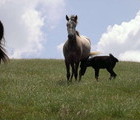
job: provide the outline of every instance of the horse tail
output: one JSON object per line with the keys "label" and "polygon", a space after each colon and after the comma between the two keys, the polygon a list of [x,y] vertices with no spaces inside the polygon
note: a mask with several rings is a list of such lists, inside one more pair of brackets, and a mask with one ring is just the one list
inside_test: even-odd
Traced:
{"label": "horse tail", "polygon": [[5,64],[9,59],[10,58],[6,55],[5,50],[1,45],[0,43],[0,63],[3,61]]}
{"label": "horse tail", "polygon": [[2,41],[2,39],[6,40],[4,38],[4,27],[1,21],[0,22],[0,45]]}
{"label": "horse tail", "polygon": [[101,54],[101,52],[95,51],[93,52],[91,52],[90,51],[89,56]]}
{"label": "horse tail", "polygon": [[5,64],[9,59],[10,58],[6,55],[5,50],[2,45],[3,45],[2,42],[3,39],[5,42],[4,33],[4,27],[1,21],[0,22],[0,63],[3,61]]}

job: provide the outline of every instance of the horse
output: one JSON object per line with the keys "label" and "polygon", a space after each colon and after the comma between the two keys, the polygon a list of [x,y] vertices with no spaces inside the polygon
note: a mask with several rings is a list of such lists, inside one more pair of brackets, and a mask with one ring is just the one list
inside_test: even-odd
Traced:
{"label": "horse", "polygon": [[[72,82],[73,74],[75,78],[75,80],[77,80],[78,72],[79,63],[83,61],[86,61],[88,58],[90,54],[91,47],[91,43],[89,39],[87,37],[80,35],[78,31],[76,29],[78,16],[77,15],[73,15],[69,17],[66,15],[67,24],[65,25],[67,26],[68,38],[63,47],[63,54],[65,59],[65,63],[67,74],[66,73],[67,79],[68,82]],[[80,81],[82,74],[81,76],[81,71],[79,71],[79,81]],[[72,73],[70,75],[70,68],[72,69]]]}
{"label": "horse", "polygon": [[9,58],[8,57],[5,52],[5,50],[2,43],[3,41],[1,40],[5,40],[4,37],[4,27],[2,22],[0,20],[0,63],[3,61],[5,64]]}

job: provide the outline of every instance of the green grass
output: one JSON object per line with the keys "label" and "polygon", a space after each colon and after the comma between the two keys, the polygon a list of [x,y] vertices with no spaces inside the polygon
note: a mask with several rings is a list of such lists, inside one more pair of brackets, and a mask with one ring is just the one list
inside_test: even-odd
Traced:
{"label": "green grass", "polygon": [[0,65],[0,120],[140,120],[140,63],[126,62],[119,62],[116,66],[115,71],[118,75],[115,80],[108,80],[110,74],[105,70],[101,70],[100,75],[99,82],[96,82],[93,71],[90,67],[87,71],[81,82],[77,82],[74,80],[68,87],[66,80],[65,74],[66,74],[64,62],[63,60],[47,60],[38,59],[34,60],[11,60],[11,62],[5,65]]}

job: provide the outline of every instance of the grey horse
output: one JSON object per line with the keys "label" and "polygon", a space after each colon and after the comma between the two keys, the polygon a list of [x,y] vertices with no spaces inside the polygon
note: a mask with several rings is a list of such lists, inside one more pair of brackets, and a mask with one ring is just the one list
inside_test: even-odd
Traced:
{"label": "grey horse", "polygon": [[[72,80],[74,74],[74,76],[77,81],[78,71],[79,64],[82,60],[83,61],[87,60],[90,54],[91,47],[91,43],[89,39],[87,37],[80,35],[78,31],[76,30],[77,22],[78,17],[74,15],[73,15],[69,17],[66,15],[67,24],[66,24],[67,26],[68,38],[63,47],[63,52],[65,60],[65,62],[67,73],[67,81],[69,82],[73,81]],[[79,78],[81,78],[81,74],[79,70]],[[71,75],[70,72],[70,65],[72,69]]]}

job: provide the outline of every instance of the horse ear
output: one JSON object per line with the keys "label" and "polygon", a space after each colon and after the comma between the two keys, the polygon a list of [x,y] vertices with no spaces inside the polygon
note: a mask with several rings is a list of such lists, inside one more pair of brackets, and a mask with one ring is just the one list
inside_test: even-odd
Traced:
{"label": "horse ear", "polygon": [[66,20],[69,21],[69,18],[66,14]]}
{"label": "horse ear", "polygon": [[78,16],[76,14],[75,19],[76,24],[77,22]]}
{"label": "horse ear", "polygon": [[75,17],[75,20],[79,19],[78,18],[77,14]]}

